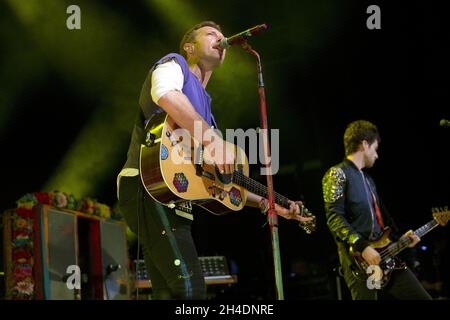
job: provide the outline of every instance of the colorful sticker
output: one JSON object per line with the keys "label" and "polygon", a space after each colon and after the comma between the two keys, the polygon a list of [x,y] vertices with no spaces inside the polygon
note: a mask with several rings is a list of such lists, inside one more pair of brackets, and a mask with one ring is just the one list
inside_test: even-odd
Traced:
{"label": "colorful sticker", "polygon": [[183,173],[175,173],[173,181],[173,184],[178,192],[181,193],[186,192],[188,187],[189,182],[188,181],[186,177]]}
{"label": "colorful sticker", "polygon": [[166,160],[168,157],[168,151],[167,147],[163,144],[161,146],[161,160]]}
{"label": "colorful sticker", "polygon": [[233,187],[229,190],[230,201],[233,205],[238,206],[242,203],[242,197],[240,192],[237,188]]}

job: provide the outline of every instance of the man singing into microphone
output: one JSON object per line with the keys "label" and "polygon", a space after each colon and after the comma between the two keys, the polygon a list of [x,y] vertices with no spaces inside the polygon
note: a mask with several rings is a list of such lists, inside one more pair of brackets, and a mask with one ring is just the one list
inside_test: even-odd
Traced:
{"label": "man singing into microphone", "polygon": [[[205,89],[214,70],[223,63],[226,51],[219,43],[224,37],[219,26],[210,20],[194,25],[183,37],[180,44],[180,54],[172,53],[166,55],[156,62],[150,70],[144,82],[140,96],[138,112],[130,142],[127,160],[117,179],[119,206],[131,230],[137,234],[143,248],[145,262],[152,285],[152,299],[206,299],[206,286],[191,233],[192,213],[166,207],[155,202],[146,192],[139,176],[139,158],[140,146],[144,139],[144,122],[154,113],[165,112],[182,128],[186,129],[193,136],[195,122],[201,124],[203,133],[212,127],[217,127],[211,109],[211,99]],[[221,173],[233,173],[235,159],[234,150],[224,150],[225,142],[215,133],[215,155],[214,162]],[[291,200],[289,210],[276,205],[277,214],[289,219],[308,221],[312,219],[300,216],[298,205]],[[266,200],[254,194],[248,193],[247,205],[256,207],[266,205]],[[205,147],[210,143],[211,139],[201,141]]]}

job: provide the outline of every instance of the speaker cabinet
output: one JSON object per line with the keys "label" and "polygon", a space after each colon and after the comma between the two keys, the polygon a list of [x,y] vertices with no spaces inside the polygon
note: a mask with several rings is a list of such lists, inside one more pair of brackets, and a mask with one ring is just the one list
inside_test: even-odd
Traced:
{"label": "speaker cabinet", "polygon": [[[130,295],[128,259],[128,252],[126,238],[126,226],[124,222],[104,219],[79,212],[60,209],[46,205],[34,206],[33,244],[33,254],[34,264],[33,268],[34,294],[35,299],[62,300],[122,300],[129,299]],[[12,270],[12,249],[5,254],[6,265],[9,265],[8,270]],[[12,279],[11,271],[6,276]],[[5,225],[10,229],[11,223]],[[13,281],[6,280],[7,285]]]}
{"label": "speaker cabinet", "polygon": [[123,300],[128,299],[130,294],[128,284],[129,277],[128,274],[128,255],[126,235],[126,226],[123,224],[114,223],[105,221],[100,221],[101,256],[104,288],[104,299],[109,300]]}
{"label": "speaker cabinet", "polygon": [[48,207],[43,209],[41,215],[41,237],[42,241],[40,246],[42,254],[42,283],[43,295],[45,299],[58,300],[71,300],[76,299],[77,291],[69,288],[67,284],[68,276],[67,270],[69,266],[79,266],[78,244],[77,233],[77,217],[76,215]]}

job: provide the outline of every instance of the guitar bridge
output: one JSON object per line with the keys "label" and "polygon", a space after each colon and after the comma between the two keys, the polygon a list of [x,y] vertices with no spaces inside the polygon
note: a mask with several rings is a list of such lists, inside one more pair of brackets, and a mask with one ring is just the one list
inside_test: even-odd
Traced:
{"label": "guitar bridge", "polygon": [[175,206],[175,209],[178,210],[191,214],[192,212],[192,205],[191,201],[179,201],[181,202],[177,202]]}

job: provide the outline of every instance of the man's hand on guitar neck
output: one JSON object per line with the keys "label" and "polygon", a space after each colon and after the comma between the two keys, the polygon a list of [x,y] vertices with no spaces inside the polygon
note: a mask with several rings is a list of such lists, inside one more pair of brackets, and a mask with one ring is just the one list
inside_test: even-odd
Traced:
{"label": "man's hand on guitar neck", "polygon": [[407,246],[413,248],[420,240],[420,239],[412,230],[408,230],[402,237],[409,237],[411,241],[411,243]]}
{"label": "man's hand on guitar neck", "polygon": [[[292,219],[296,220],[300,222],[309,222],[313,220],[313,217],[306,217],[301,215],[301,212],[300,207],[304,204],[300,201],[291,201],[289,200],[290,207],[291,208],[287,209],[275,203],[275,210],[277,214],[278,215],[283,217],[284,218],[289,220]],[[267,199],[261,198],[259,205],[262,212],[267,212],[269,208],[269,202]]]}

